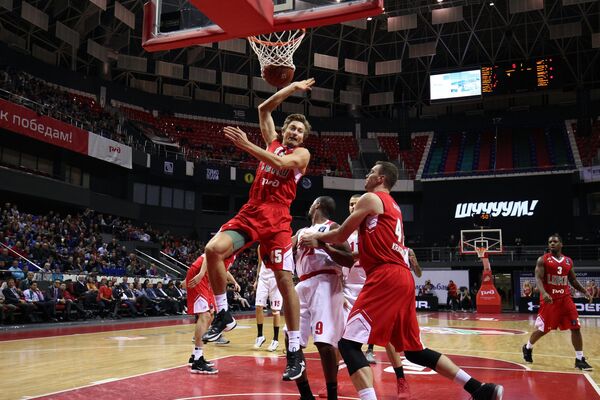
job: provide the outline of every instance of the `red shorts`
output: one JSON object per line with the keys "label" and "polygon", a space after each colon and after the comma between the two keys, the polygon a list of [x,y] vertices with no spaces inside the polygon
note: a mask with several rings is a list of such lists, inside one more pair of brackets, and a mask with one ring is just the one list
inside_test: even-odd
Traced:
{"label": "red shorts", "polygon": [[416,351],[423,350],[416,313],[414,279],[409,269],[396,265],[387,264],[375,267],[368,275],[365,283],[349,315],[343,336],[345,339],[382,346],[392,343],[397,351]]}
{"label": "red shorts", "polygon": [[571,330],[580,328],[578,313],[575,304],[570,296],[565,296],[557,299],[553,299],[553,303],[549,304],[541,302],[537,318],[535,324],[538,330],[546,333],[556,329],[565,330],[569,329]]}
{"label": "red shorts", "polygon": [[292,218],[289,211],[289,207],[278,204],[268,203],[257,204],[247,203],[240,210],[236,216],[222,226],[220,231],[232,230],[241,231],[248,235],[250,239],[245,248],[258,241],[261,247],[261,253],[263,254],[265,265],[272,270],[280,270],[293,271],[293,260],[291,239],[292,235],[291,224]]}

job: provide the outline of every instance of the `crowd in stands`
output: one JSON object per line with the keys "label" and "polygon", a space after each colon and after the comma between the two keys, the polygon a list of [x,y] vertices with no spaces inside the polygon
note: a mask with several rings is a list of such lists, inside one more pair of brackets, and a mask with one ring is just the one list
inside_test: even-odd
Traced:
{"label": "crowd in stands", "polygon": [[126,143],[126,135],[120,123],[118,114],[114,112],[108,112],[106,108],[102,108],[93,98],[68,92],[25,72],[15,70],[9,66],[0,70],[0,88],[11,93],[10,101],[20,103],[29,108],[33,108],[42,115],[46,115],[122,143]]}

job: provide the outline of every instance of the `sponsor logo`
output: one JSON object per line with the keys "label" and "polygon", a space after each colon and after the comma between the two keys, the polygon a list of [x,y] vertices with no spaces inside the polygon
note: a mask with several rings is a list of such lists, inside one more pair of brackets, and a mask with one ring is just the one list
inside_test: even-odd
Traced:
{"label": "sponsor logo", "polygon": [[212,181],[219,181],[219,175],[220,177],[219,171],[220,173],[219,169],[206,168],[206,179]]}
{"label": "sponsor logo", "polygon": [[600,303],[575,303],[577,311],[582,312],[600,313]]}
{"label": "sponsor logo", "polygon": [[245,174],[244,175],[244,181],[249,184],[253,183],[255,178],[254,179],[254,175],[251,173],[247,173]]}
{"label": "sponsor logo", "polygon": [[469,218],[476,214],[488,214],[494,217],[517,217],[532,216],[540,200],[526,200],[524,201],[511,201],[489,202],[465,203],[457,203],[455,211],[455,219],[465,218]]}
{"label": "sponsor logo", "polygon": [[173,174],[174,170],[174,166],[173,162],[167,161],[165,161],[164,164],[164,173],[167,174]]}
{"label": "sponsor logo", "polygon": [[301,186],[305,189],[310,189],[312,186],[312,181],[307,177],[303,177],[301,182]]}
{"label": "sponsor logo", "polygon": [[109,145],[109,153],[116,153],[120,154],[121,152],[121,148],[117,146],[115,147],[116,146]]}
{"label": "sponsor logo", "polygon": [[428,301],[417,300],[416,303],[416,308],[419,309],[429,309],[431,308]]}
{"label": "sponsor logo", "polygon": [[280,186],[280,181],[275,179],[273,180],[268,179],[266,178],[262,178],[261,184],[264,186],[271,186],[276,188]]}
{"label": "sponsor logo", "polygon": [[565,292],[565,290],[563,289],[555,289],[553,288],[552,290],[552,294],[564,294]]}
{"label": "sponsor logo", "polygon": [[538,309],[539,307],[539,305],[537,305],[532,302],[528,302],[527,305],[528,303],[528,311],[530,311],[530,312],[534,310],[534,309]]}
{"label": "sponsor logo", "polygon": [[492,290],[482,290],[480,291],[481,295],[492,295],[496,294],[495,290],[491,289]]}

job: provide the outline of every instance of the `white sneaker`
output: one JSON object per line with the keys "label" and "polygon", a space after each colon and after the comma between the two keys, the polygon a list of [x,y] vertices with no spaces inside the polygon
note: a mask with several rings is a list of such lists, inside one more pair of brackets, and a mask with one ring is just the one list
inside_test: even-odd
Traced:
{"label": "white sneaker", "polygon": [[268,347],[267,351],[272,352],[276,351],[279,345],[279,342],[276,340],[272,340],[272,341]]}
{"label": "white sneaker", "polygon": [[256,338],[254,346],[254,349],[259,349],[263,344],[266,340],[266,339],[264,336],[260,336]]}

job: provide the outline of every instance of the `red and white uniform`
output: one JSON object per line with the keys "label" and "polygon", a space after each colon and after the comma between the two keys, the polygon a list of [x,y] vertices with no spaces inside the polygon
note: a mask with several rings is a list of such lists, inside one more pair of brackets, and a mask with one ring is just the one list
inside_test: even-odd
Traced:
{"label": "red and white uniform", "polygon": [[[212,291],[208,277],[208,273],[206,273],[198,284],[192,288],[188,287],[190,280],[196,276],[200,272],[204,259],[204,253],[199,257],[198,257],[190,267],[187,272],[185,280],[187,291],[187,311],[189,315],[199,314],[197,313],[207,312],[216,307],[216,305],[213,291]],[[235,259],[235,255],[225,260],[225,265],[227,271]]]}
{"label": "red and white uniform", "polygon": [[256,292],[255,303],[256,306],[266,307],[268,299],[270,302],[270,306],[273,311],[280,311],[282,307],[282,296],[278,288],[274,273],[271,269],[266,268],[262,262],[261,262],[257,286]]}
{"label": "red and white uniform", "polygon": [[[278,170],[261,161],[256,171],[255,180],[251,188],[248,202],[241,208],[236,216],[221,227],[221,231],[230,230],[242,231],[248,235],[251,240],[245,245],[249,246],[256,241],[260,242],[261,248],[264,252],[264,260],[267,267],[274,270],[293,271],[293,259],[291,241],[292,232],[290,225],[292,219],[289,210],[290,206],[296,195],[297,183],[303,174],[297,169],[284,169]],[[268,151],[280,157],[292,153],[294,149],[282,145],[278,140],[274,140],[268,147]]]}
{"label": "red and white uniform", "polygon": [[[346,319],[358,296],[366,280],[366,273],[357,260],[352,267],[353,268],[342,267],[343,281],[343,292],[346,303],[346,307],[344,307],[345,315],[345,319]],[[347,241],[353,253],[358,251],[358,232],[356,231],[351,234]]]}
{"label": "red and white uniform", "polygon": [[402,217],[400,208],[388,193],[374,192],[382,201],[384,213],[368,217],[361,223],[359,230],[359,262],[366,272],[367,279],[350,313],[343,336],[345,339],[382,346],[392,343],[397,350],[418,351],[423,349],[420,337],[420,332],[416,317],[415,298],[415,284],[409,267],[408,250],[404,245]]}
{"label": "red and white uniform", "polygon": [[545,303],[543,298],[540,294],[540,307],[535,325],[541,332],[548,332],[555,329],[565,330],[566,329],[579,329],[580,325],[577,311],[574,303],[571,297],[568,275],[573,267],[573,261],[568,257],[563,255],[559,258],[554,257],[551,253],[543,255],[544,269],[545,271],[543,281],[544,285],[544,289],[552,298],[553,302],[550,304]]}
{"label": "red and white uniform", "polygon": [[[306,347],[311,334],[315,343],[327,343],[337,347],[337,343],[341,338],[345,322],[343,310],[344,300],[341,281],[341,268],[323,249],[316,249],[299,246],[296,255],[296,272],[300,280],[295,289],[298,294],[300,305],[300,345]],[[333,221],[328,221],[322,224],[316,224],[298,231],[297,235],[299,243],[304,234],[329,231]]]}

